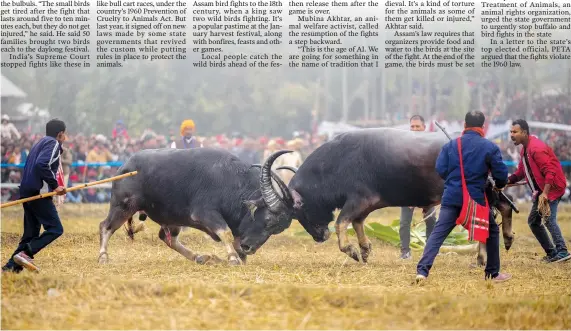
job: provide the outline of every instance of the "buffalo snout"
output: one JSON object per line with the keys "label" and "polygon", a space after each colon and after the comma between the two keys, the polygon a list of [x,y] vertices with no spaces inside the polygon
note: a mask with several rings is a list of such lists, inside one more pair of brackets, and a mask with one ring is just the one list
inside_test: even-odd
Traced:
{"label": "buffalo snout", "polygon": [[240,246],[244,253],[250,255],[255,253],[256,249],[249,245],[243,244],[240,245]]}
{"label": "buffalo snout", "polygon": [[330,237],[331,234],[328,228],[326,226],[325,228],[319,229],[317,229],[316,233],[313,237],[313,239],[317,242],[321,243],[327,241]]}
{"label": "buffalo snout", "polygon": [[256,253],[259,248],[263,246],[265,242],[269,239],[269,236],[263,235],[261,236],[247,236],[241,239],[240,245],[240,249],[242,250],[244,254],[248,255],[252,255]]}

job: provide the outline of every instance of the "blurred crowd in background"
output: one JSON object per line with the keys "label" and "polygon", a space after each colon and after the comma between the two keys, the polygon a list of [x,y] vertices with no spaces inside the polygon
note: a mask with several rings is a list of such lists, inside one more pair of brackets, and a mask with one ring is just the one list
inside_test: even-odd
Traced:
{"label": "blurred crowd in background", "polygon": [[[122,121],[118,121],[115,127],[107,135],[101,134],[87,136],[79,133],[68,132],[68,136],[64,146],[64,152],[62,156],[62,166],[68,187],[82,183],[89,182],[111,177],[115,174],[119,166],[119,162],[125,162],[135,153],[143,149],[170,148],[174,142],[181,139],[180,135],[168,135],[159,134],[150,129],[145,130],[140,136],[131,136]],[[246,162],[259,163],[270,153],[280,149],[289,149],[295,151],[289,155],[282,156],[274,165],[288,165],[299,167],[303,159],[324,141],[327,137],[317,137],[311,138],[309,134],[302,132],[296,132],[288,139],[281,137],[251,137],[237,133],[217,135],[210,137],[198,136],[193,137],[200,147],[218,147],[228,150]],[[11,165],[18,164],[24,164],[31,147],[45,135],[38,133],[19,132],[16,128],[5,129],[10,122],[2,125],[2,138],[1,147],[2,163]],[[93,188],[83,190],[68,193],[66,197],[69,202],[80,202],[97,203],[108,202],[110,198],[109,189]],[[19,183],[21,179],[21,168],[13,166],[2,167],[2,183]],[[18,190],[2,187],[2,201],[10,201],[18,198]],[[111,165],[97,166],[82,166],[91,163],[111,163]],[[290,174],[284,174],[285,178]]]}
{"label": "blurred crowd in background", "polygon": [[[182,133],[164,135],[147,128],[140,136],[132,136],[122,121],[117,121],[116,125],[105,134],[84,135],[80,133],[68,132],[68,139],[65,143],[62,164],[65,178],[69,187],[82,183],[95,181],[113,176],[116,172],[119,165],[117,163],[103,166],[85,166],[81,164],[90,163],[124,162],[139,150],[172,147],[174,142],[180,140]],[[192,122],[192,129],[197,147],[217,147],[226,149],[248,163],[261,163],[271,153],[280,149],[291,149],[294,153],[284,155],[276,160],[274,167],[285,165],[299,167],[305,158],[316,148],[328,139],[326,135],[318,136],[305,132],[294,132],[290,137],[253,137],[238,133],[224,134],[213,136],[201,136],[199,128],[195,128]],[[43,137],[43,133],[19,132],[10,122],[8,117],[3,117],[1,131],[1,152],[3,164],[24,164],[31,146]],[[532,132],[552,147],[560,160],[571,160],[571,132],[541,129]],[[104,203],[110,200],[110,189],[95,187],[68,193],[66,197],[68,203]],[[564,117],[568,115],[548,107],[543,115],[536,113],[532,119],[570,125],[569,119]],[[504,160],[519,162],[519,149],[510,140],[495,140],[502,149]],[[20,183],[21,168],[10,166],[2,167],[1,177],[2,183]],[[18,189],[2,187],[1,198],[3,202],[18,199]],[[523,186],[512,190],[519,199],[524,200],[531,198]],[[282,171],[282,175],[287,183],[292,175],[290,171]],[[571,177],[571,167],[564,167],[569,180]],[[510,171],[515,170],[511,166]]]}

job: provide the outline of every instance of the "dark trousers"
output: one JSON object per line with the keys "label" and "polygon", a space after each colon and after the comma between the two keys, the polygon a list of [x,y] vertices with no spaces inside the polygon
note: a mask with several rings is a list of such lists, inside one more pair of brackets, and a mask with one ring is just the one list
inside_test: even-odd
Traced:
{"label": "dark trousers", "polygon": [[[410,252],[411,230],[412,217],[414,212],[414,208],[406,207],[401,207],[401,213],[399,229],[399,235],[401,243],[401,253]],[[432,215],[425,220],[426,228],[426,238],[429,238],[434,228],[436,220],[436,215]],[[426,218],[426,216],[431,214],[435,209],[435,207],[431,207],[426,213],[423,213],[423,218]]]}
{"label": "dark trousers", "polygon": [[[542,223],[542,219],[538,211],[538,199],[535,199],[528,218],[528,224],[532,232],[548,256],[551,257],[555,256],[558,252],[567,252],[565,241],[560,228],[557,222],[557,210],[560,199],[549,202],[551,213],[551,215],[544,226]],[[552,238],[549,237],[548,230],[551,235]]]}
{"label": "dark trousers", "polygon": [[[456,221],[461,211],[461,207],[446,206],[442,206],[435,227],[427,241],[422,257],[417,266],[417,274],[427,277],[437,254],[444,241],[456,225]],[[499,228],[493,217],[493,210],[490,208],[489,225],[489,236],[486,242],[487,258],[487,262],[485,270],[485,274],[486,278],[491,277],[495,277],[499,274],[500,268],[499,241]]]}
{"label": "dark trousers", "polygon": [[[14,255],[24,251],[28,256],[32,258],[45,247],[55,240],[63,234],[63,227],[55,206],[52,197],[34,200],[29,202],[23,203],[24,213],[24,231],[19,245],[10,258],[5,267],[10,269],[21,270],[21,266],[17,265],[13,259]],[[40,236],[40,229],[42,225],[45,231]]]}

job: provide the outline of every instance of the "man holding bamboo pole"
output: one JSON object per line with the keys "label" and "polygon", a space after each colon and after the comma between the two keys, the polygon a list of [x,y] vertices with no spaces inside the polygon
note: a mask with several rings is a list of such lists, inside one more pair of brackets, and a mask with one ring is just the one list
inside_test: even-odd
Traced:
{"label": "man holding bamboo pole", "polygon": [[[24,231],[19,245],[7,263],[3,266],[2,271],[20,272],[25,268],[32,271],[40,271],[33,261],[33,256],[63,234],[63,227],[51,196],[23,203],[24,213]],[[66,191],[65,187],[59,185],[56,176],[59,167],[62,150],[62,144],[66,139],[66,125],[62,120],[52,119],[46,125],[46,135],[31,149],[25,164],[19,189],[21,198],[36,196],[44,190],[46,183],[48,191],[55,191],[57,195],[64,195]],[[40,235],[40,226],[44,227],[45,231]]]}

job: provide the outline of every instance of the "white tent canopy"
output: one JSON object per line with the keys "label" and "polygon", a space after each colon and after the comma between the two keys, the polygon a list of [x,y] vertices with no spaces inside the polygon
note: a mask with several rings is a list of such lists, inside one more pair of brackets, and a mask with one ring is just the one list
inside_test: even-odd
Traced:
{"label": "white tent canopy", "polygon": [[28,95],[15,85],[8,79],[5,76],[1,75],[1,79],[0,92],[1,97],[14,97],[23,98],[27,96]]}
{"label": "white tent canopy", "polygon": [[[323,121],[318,127],[318,135],[326,134],[330,140],[332,138],[336,135],[345,132],[362,129],[359,127],[340,122],[331,122]],[[490,139],[494,139],[506,134],[509,133],[512,121],[511,120],[504,123],[494,123],[489,126],[486,138]],[[528,121],[530,129],[537,128],[571,132],[571,125],[534,121]],[[448,133],[460,132],[464,131],[463,122],[459,121],[453,122],[444,121],[439,121],[439,125],[443,126]],[[394,128],[408,130],[409,128],[409,124],[401,124],[392,127]],[[430,125],[427,122],[427,126],[426,130],[429,130]]]}

